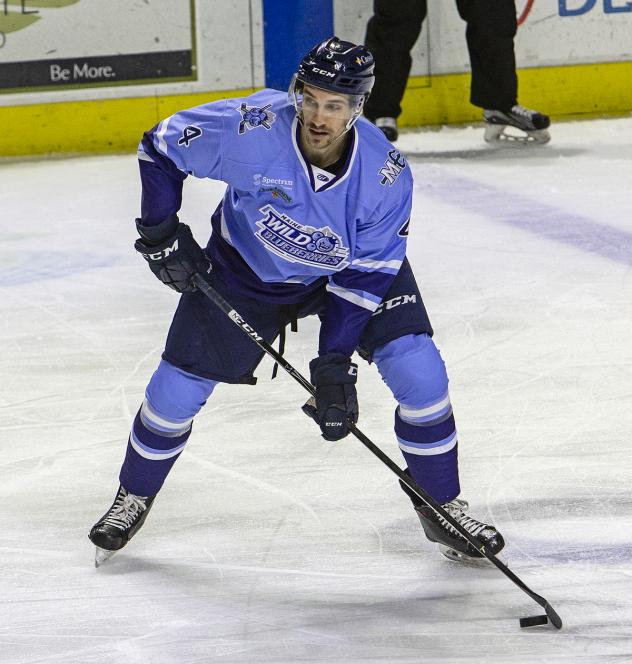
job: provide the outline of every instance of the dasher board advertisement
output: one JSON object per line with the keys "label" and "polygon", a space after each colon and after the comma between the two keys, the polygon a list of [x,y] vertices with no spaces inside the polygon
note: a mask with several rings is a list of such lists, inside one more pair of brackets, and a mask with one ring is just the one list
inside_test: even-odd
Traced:
{"label": "dasher board advertisement", "polygon": [[0,0],[0,92],[25,92],[39,90],[196,80],[194,0]]}

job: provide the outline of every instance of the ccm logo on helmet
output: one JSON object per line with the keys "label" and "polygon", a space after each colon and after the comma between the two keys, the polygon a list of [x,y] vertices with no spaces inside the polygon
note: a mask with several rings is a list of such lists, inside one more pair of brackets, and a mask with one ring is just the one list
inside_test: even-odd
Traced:
{"label": "ccm logo on helmet", "polygon": [[335,74],[319,68],[313,66],[312,71],[315,73],[323,75],[334,78]]}

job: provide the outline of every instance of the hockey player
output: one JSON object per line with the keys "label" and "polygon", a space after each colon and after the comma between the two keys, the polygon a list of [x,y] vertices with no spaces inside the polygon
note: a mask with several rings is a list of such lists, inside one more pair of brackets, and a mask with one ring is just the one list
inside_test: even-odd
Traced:
{"label": "hockey player", "polygon": [[[505,545],[498,530],[467,515],[467,502],[458,499],[457,437],[444,364],[432,339],[433,332],[405,252],[412,196],[412,178],[407,162],[375,126],[360,117],[373,84],[373,57],[367,48],[333,38],[320,43],[302,59],[287,94],[267,89],[245,98],[221,100],[174,114],[145,134],[138,150],[142,189],[141,217],[135,222],[140,236],[135,245],[159,280],[182,294],[167,337],[165,349],[132,426],[115,501],[88,535],[97,548],[97,564],[122,547],[140,529],[167,475],[189,438],[194,417],[219,383],[254,383],[253,372],[264,353],[191,283],[193,275],[200,272],[269,343],[288,323],[315,313],[321,320],[318,355],[310,363],[311,380],[316,389],[316,418],[324,438],[335,442],[348,434],[348,421],[358,421],[357,366],[351,359],[354,350],[375,365],[396,399],[395,433],[411,476],[463,526],[496,554]],[[211,218],[212,233],[205,251],[196,243],[188,226],[178,219],[184,178],[189,175],[226,181],[226,194]],[[428,539],[442,545],[453,557],[478,558],[482,555],[413,495],[412,501]]]}
{"label": "hockey player", "polygon": [[[486,124],[484,138],[489,143],[497,143],[503,140],[516,140],[525,142],[546,143],[551,139],[548,130],[550,119],[546,115],[519,105],[517,99],[518,86],[514,47],[517,25],[515,0],[456,0],[460,16],[467,23],[466,36],[471,66],[471,103],[483,109],[483,118]],[[412,62],[410,52],[418,38],[427,12],[427,0],[374,0],[374,16],[368,21],[365,41],[376,60],[376,85],[364,113],[380,127],[390,141],[398,139],[397,118],[401,112],[400,102],[403,96]]]}

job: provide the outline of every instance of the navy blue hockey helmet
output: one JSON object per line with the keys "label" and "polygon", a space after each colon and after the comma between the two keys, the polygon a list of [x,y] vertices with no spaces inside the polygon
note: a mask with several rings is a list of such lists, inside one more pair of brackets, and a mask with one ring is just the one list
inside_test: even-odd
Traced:
{"label": "navy blue hockey helmet", "polygon": [[356,45],[350,42],[340,40],[336,37],[331,37],[322,42],[312,49],[300,62],[297,73],[297,78],[307,84],[323,89],[334,92],[368,97],[375,81],[374,70],[374,60],[370,51],[364,45]]}
{"label": "navy blue hockey helmet", "polygon": [[303,118],[301,99],[303,86],[308,85],[334,93],[350,95],[353,111],[347,127],[349,129],[361,113],[364,103],[368,97],[375,81],[374,70],[374,59],[369,49],[364,46],[341,40],[334,36],[323,41],[313,48],[302,58],[290,84],[289,93],[290,100],[295,106],[299,119]]}

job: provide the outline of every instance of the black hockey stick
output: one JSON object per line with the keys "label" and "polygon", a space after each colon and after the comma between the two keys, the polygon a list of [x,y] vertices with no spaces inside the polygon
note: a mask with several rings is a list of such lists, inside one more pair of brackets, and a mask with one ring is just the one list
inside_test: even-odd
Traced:
{"label": "black hockey stick", "polygon": [[[348,425],[350,432],[428,506],[438,515],[446,521],[483,556],[499,569],[507,577],[545,610],[547,616],[537,616],[519,619],[522,627],[546,623],[546,617],[559,630],[562,626],[562,620],[547,600],[533,591],[501,561],[462,526],[440,505],[363,433],[349,420]],[[217,306],[246,334],[267,354],[272,358],[314,397],[315,387],[251,327],[235,309],[198,273],[193,277],[193,281],[203,294]]]}

